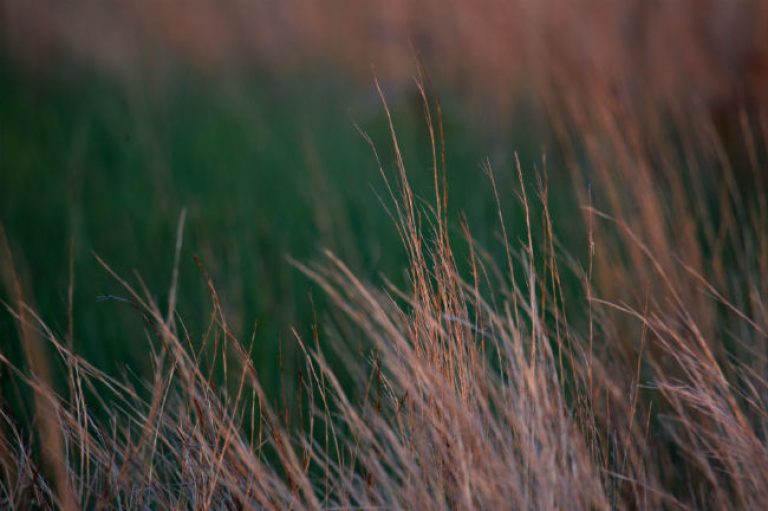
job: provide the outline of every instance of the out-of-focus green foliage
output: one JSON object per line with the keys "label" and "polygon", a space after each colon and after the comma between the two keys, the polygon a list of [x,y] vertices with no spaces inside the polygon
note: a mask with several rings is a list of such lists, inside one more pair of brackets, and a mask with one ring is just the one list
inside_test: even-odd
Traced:
{"label": "out-of-focus green foliage", "polygon": [[[397,280],[405,256],[385,206],[390,202],[372,151],[355,126],[367,133],[376,144],[388,173],[394,172],[392,147],[385,115],[372,83],[368,89],[320,76],[246,76],[210,78],[180,73],[158,85],[150,73],[128,84],[80,71],[33,75],[4,62],[0,80],[0,217],[14,252],[15,264],[30,287],[30,299],[48,323],[63,337],[68,329],[67,304],[70,256],[74,265],[74,340],[76,350],[109,372],[148,364],[145,335],[134,311],[123,302],[99,298],[124,295],[119,285],[97,262],[96,253],[120,275],[134,282],[138,273],[158,303],[166,304],[173,263],[176,225],[182,208],[188,210],[180,269],[179,310],[194,340],[203,337],[211,301],[204,277],[192,256],[197,255],[213,279],[235,332],[246,337],[259,324],[254,356],[267,381],[277,382],[278,341],[289,338],[292,325],[305,332],[311,327],[319,296],[309,297],[311,285],[286,259],[310,260],[324,247],[335,251],[356,270],[375,280],[381,273]],[[496,212],[481,165],[487,157],[499,159],[498,178],[502,187],[515,178],[510,152],[498,158],[499,145],[532,150],[524,125],[514,141],[503,141],[497,125],[476,130],[496,137],[471,136],[461,110],[446,98],[444,126],[447,141],[450,206],[456,225],[461,211],[471,219],[476,237],[492,242],[497,231]],[[433,198],[430,143],[416,87],[411,91],[394,93],[388,98],[414,189],[427,200]],[[21,351],[12,317],[1,314],[2,352],[20,361]]]}

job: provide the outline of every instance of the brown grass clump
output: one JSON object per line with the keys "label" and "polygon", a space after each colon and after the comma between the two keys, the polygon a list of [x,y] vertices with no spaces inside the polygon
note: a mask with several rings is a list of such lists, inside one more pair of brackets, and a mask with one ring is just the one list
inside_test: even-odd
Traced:
{"label": "brown grass clump", "polygon": [[[31,308],[20,291],[8,308],[24,332],[24,343],[50,342],[66,370],[68,391],[58,391],[35,359],[25,369],[4,365],[32,390],[39,404],[39,441],[33,440],[6,406],[2,413],[0,500],[5,507],[304,509],[768,509],[766,307],[768,264],[763,180],[756,162],[751,196],[730,180],[721,191],[704,185],[715,176],[733,177],[726,149],[706,145],[705,126],[676,145],[663,138],[646,139],[653,130],[619,131],[609,111],[584,122],[576,142],[568,135],[573,125],[563,123],[560,141],[572,149],[575,183],[586,177],[593,185],[583,197],[584,229],[576,234],[589,247],[585,257],[569,256],[555,236],[544,169],[527,179],[519,159],[516,163],[521,220],[527,226],[520,240],[510,233],[499,203],[500,262],[475,243],[465,223],[457,233],[449,222],[439,110],[425,103],[428,132],[433,150],[434,200],[424,202],[413,193],[393,128],[396,176],[381,170],[408,263],[408,287],[374,286],[359,279],[333,253],[314,265],[296,264],[330,296],[339,315],[327,332],[343,365],[330,362],[330,352],[320,348],[320,329],[313,339],[295,338],[304,355],[296,411],[292,416],[269,400],[249,356],[249,343],[234,337],[211,280],[212,314],[203,339],[193,339],[175,309],[175,275],[165,313],[141,283],[138,289],[114,274],[125,290],[127,302],[145,322],[155,370],[148,379],[109,376],[77,355]],[[579,153],[595,168],[594,173],[578,173]],[[488,167],[489,193],[504,197]],[[48,453],[49,467],[39,466],[36,450]],[[362,340],[365,356],[349,351]],[[16,275],[8,261],[6,274]]]}

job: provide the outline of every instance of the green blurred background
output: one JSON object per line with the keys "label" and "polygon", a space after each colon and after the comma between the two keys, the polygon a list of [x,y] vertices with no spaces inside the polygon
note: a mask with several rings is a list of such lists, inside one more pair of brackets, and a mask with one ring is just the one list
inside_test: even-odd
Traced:
{"label": "green blurred background", "polygon": [[[385,206],[389,200],[372,151],[355,126],[374,139],[390,177],[395,175],[388,125],[372,79],[345,81],[342,75],[312,71],[239,71],[213,75],[179,65],[159,79],[151,66],[136,69],[131,80],[119,79],[86,66],[66,65],[36,71],[4,54],[0,68],[0,218],[14,255],[15,267],[30,289],[27,298],[53,330],[64,338],[68,330],[69,264],[74,268],[73,332],[75,350],[99,367],[116,374],[130,368],[140,374],[150,366],[148,342],[140,316],[122,301],[99,299],[104,296],[126,297],[126,291],[97,263],[96,254],[133,285],[139,276],[165,311],[173,264],[176,226],[182,209],[187,211],[183,249],[180,263],[179,312],[194,339],[200,339],[210,317],[211,301],[203,275],[192,258],[197,254],[214,280],[232,329],[246,339],[258,323],[254,357],[268,388],[276,387],[281,377],[277,363],[281,341],[289,359],[295,348],[289,328],[309,333],[316,313],[325,314],[324,298],[288,260],[289,256],[306,263],[318,259],[321,249],[329,247],[365,279],[380,283],[383,277],[403,285],[405,255]],[[492,249],[497,245],[497,212],[482,166],[487,159],[495,165],[500,188],[507,197],[515,185],[512,148],[521,151],[524,161],[532,164],[544,148],[533,114],[521,105],[514,120],[448,91],[430,90],[431,100],[441,99],[447,148],[449,200],[453,225],[465,214],[478,240]],[[416,194],[432,200],[431,150],[420,97],[416,86],[382,82]],[[1,352],[16,362],[24,359],[12,314],[0,313]]]}

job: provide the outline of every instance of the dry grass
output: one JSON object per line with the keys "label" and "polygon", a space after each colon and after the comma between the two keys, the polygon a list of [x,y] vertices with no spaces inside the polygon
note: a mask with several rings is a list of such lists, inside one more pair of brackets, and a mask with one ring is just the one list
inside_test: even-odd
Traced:
{"label": "dry grass", "polygon": [[[253,340],[236,339],[207,273],[212,306],[208,330],[193,337],[175,309],[176,273],[167,305],[158,304],[143,284],[123,281],[125,305],[144,323],[155,371],[139,377],[107,375],[72,351],[72,333],[58,334],[36,314],[21,271],[4,241],[0,268],[27,362],[20,368],[2,357],[3,370],[34,399],[34,418],[19,418],[3,398],[0,432],[0,506],[9,508],[464,509],[768,509],[768,172],[766,7],[760,2],[701,8],[700,2],[674,2],[649,10],[647,2],[440,2],[411,7],[409,2],[336,2],[352,30],[342,31],[332,11],[285,2],[266,16],[258,4],[197,2],[123,3],[117,13],[83,0],[79,16],[99,22],[78,24],[52,4],[7,0],[0,3],[5,46],[40,63],[65,51],[127,72],[136,58],[134,37],[211,65],[240,59],[300,67],[309,57],[367,73],[371,60],[397,80],[410,73],[413,47],[439,80],[486,96],[498,106],[517,100],[519,91],[530,89],[552,128],[570,182],[548,182],[548,170],[516,161],[517,189],[501,191],[488,167],[488,194],[499,202],[500,259],[473,241],[470,226],[450,219],[440,113],[418,84],[433,158],[434,196],[424,201],[413,192],[390,118],[396,173],[381,167],[389,208],[408,258],[406,289],[362,281],[331,253],[315,264],[296,263],[334,302],[310,338],[294,336],[303,358],[291,410],[265,393],[249,354]],[[570,245],[556,238],[549,196],[576,191],[583,220]],[[508,231],[510,208],[519,213],[525,232]],[[85,27],[102,29],[110,39],[96,46]],[[182,219],[176,258],[181,257]],[[55,384],[60,371],[67,385]]]}
{"label": "dry grass", "polygon": [[[212,308],[208,331],[194,340],[175,310],[175,273],[167,306],[162,307],[142,285],[122,281],[126,302],[145,323],[155,371],[145,379],[108,376],[80,356],[30,308],[11,258],[4,256],[4,276],[14,301],[6,307],[18,321],[29,362],[25,369],[3,364],[36,395],[38,436],[30,435],[6,406],[2,413],[0,500],[4,507],[339,509],[768,509],[767,370],[766,366],[768,243],[760,117],[742,117],[749,165],[737,174],[730,149],[705,118],[671,118],[666,131],[654,116],[631,117],[631,105],[587,112],[552,100],[553,118],[583,203],[583,231],[574,234],[590,248],[584,258],[566,253],[554,235],[546,170],[528,172],[517,161],[517,199],[526,230],[520,240],[507,231],[502,202],[508,200],[488,167],[488,192],[499,199],[499,227],[504,255],[498,262],[473,241],[469,226],[449,221],[439,106],[430,106],[420,86],[433,157],[435,198],[423,201],[412,191],[390,118],[396,173],[381,169],[390,209],[408,259],[409,287],[376,286],[361,280],[332,254],[314,265],[295,264],[331,297],[338,315],[311,339],[295,335],[305,359],[296,385],[300,392],[292,414],[266,396],[249,356],[250,341],[235,339],[210,278]],[[55,388],[38,344],[45,341],[54,347],[67,378],[67,390]],[[318,337],[327,336],[344,365],[332,364]],[[578,283],[579,292],[568,291],[564,282]],[[365,345],[362,356],[350,346]]]}

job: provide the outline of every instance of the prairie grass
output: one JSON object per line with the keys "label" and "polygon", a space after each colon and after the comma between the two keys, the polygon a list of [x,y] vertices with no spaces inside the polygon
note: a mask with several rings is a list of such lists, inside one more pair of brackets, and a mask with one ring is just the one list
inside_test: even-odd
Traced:
{"label": "prairie grass", "polygon": [[[110,5],[80,0],[73,6],[6,0],[0,3],[0,66],[14,75],[0,83],[0,163],[14,169],[0,175],[0,294],[6,314],[0,324],[0,509],[768,509],[768,51],[766,2],[518,1],[389,2],[336,0],[331,8],[300,2],[132,2]],[[330,183],[352,177],[352,171],[326,175],[318,152],[331,154],[330,165],[358,165],[357,152],[324,136],[332,122],[311,101],[329,102],[328,89],[296,79],[296,72],[339,74],[354,91],[372,63],[383,80],[357,97],[365,113],[382,110],[383,133],[358,128],[376,163],[382,204],[371,205],[354,180],[355,208]],[[49,64],[70,61],[117,82],[121,93],[72,101],[45,85]],[[208,96],[173,87],[171,75],[188,62],[222,78],[222,105],[207,105]],[[110,257],[94,257],[114,287],[77,280],[76,241],[89,248],[111,247]],[[484,179],[476,179],[450,147],[485,137],[498,153],[481,164]],[[245,109],[236,81],[251,72],[263,73],[265,102]],[[471,106],[447,121],[433,95],[442,85]],[[175,238],[170,286],[158,287],[158,245]],[[516,124],[542,154],[535,158],[511,150],[521,141],[499,127]],[[393,237],[357,217],[374,209],[388,214]],[[432,71],[436,90],[410,78],[414,55]],[[393,103],[417,112],[419,129],[397,123]],[[304,228],[300,253],[286,261],[283,241]],[[119,320],[93,313],[92,290],[113,289],[99,298]],[[297,287],[311,295],[300,315],[289,310]],[[128,277],[123,265],[145,254],[147,270]],[[419,140],[420,159],[405,148],[406,130]],[[67,229],[72,230],[68,265],[59,260]],[[66,267],[66,290],[58,290],[52,269]],[[189,200],[175,230],[163,223]],[[151,101],[154,89],[188,102]],[[145,352],[149,364],[130,364],[126,353]],[[242,327],[257,311],[270,326]],[[538,125],[514,117],[529,107]],[[48,312],[65,302],[65,320]],[[309,173],[284,174],[306,162]],[[300,83],[289,95],[285,75]]]}
{"label": "prairie grass", "polygon": [[[489,251],[474,240],[470,224],[450,217],[441,112],[418,83],[432,158],[433,197],[416,196],[386,102],[394,170],[379,164],[386,192],[381,204],[390,214],[407,258],[406,287],[363,280],[330,251],[316,261],[292,261],[329,298],[328,310],[320,310],[310,336],[293,331],[301,362],[296,374],[284,375],[297,395],[293,400],[267,395],[251,355],[255,338],[237,339],[204,261],[196,260],[209,291],[210,309],[203,334],[193,335],[176,309],[178,274],[173,272],[167,303],[159,303],[138,277],[129,282],[99,260],[123,290],[117,301],[141,321],[153,364],[148,374],[107,374],[73,351],[70,334],[55,331],[36,313],[10,248],[3,242],[3,278],[10,297],[6,307],[18,325],[27,362],[14,365],[3,355],[3,368],[34,400],[34,417],[26,422],[5,405],[2,412],[0,502],[7,508],[382,509],[763,509],[768,507],[768,389],[766,365],[768,247],[762,142],[746,144],[751,166],[735,169],[728,149],[705,118],[672,118],[662,135],[653,117],[632,116],[623,105],[584,113],[550,100],[558,135],[572,180],[566,183],[550,183],[546,159],[528,169],[516,158],[514,191],[498,189],[494,168],[487,164],[487,193],[497,202],[500,251]],[[549,198],[555,184],[580,193],[579,230],[567,235],[582,242],[568,246],[555,236]],[[525,230],[512,233],[504,204],[511,200]],[[766,135],[744,114],[744,141]],[[178,226],[174,269],[183,256],[184,215]],[[66,385],[55,385],[52,367],[61,369]],[[376,143],[364,134],[379,160]]]}

